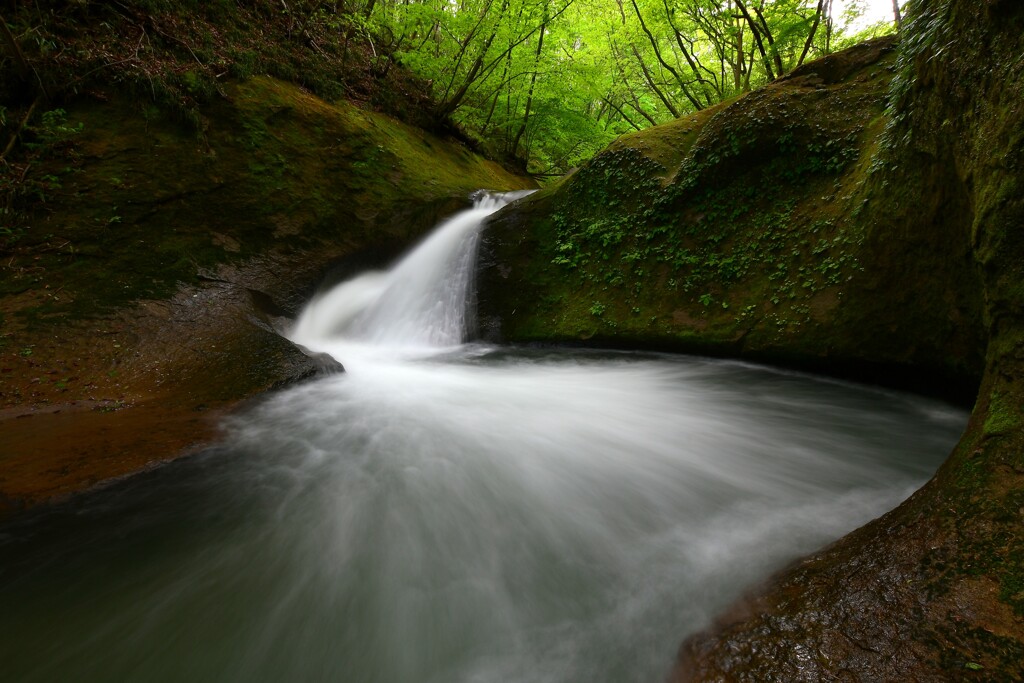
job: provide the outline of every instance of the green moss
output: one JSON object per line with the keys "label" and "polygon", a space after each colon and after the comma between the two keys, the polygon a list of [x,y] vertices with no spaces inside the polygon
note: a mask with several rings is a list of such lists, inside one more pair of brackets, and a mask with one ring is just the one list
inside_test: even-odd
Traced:
{"label": "green moss", "polygon": [[1000,393],[993,393],[989,401],[988,410],[982,432],[987,436],[995,436],[1008,433],[1020,428],[1022,423],[1019,406],[1014,403],[1011,397]]}
{"label": "green moss", "polygon": [[968,459],[960,464],[957,470],[957,482],[963,491],[976,491],[983,487],[988,481],[990,477],[990,470],[986,463],[979,459]]}
{"label": "green moss", "polygon": [[[35,217],[11,263],[23,266],[25,277],[5,279],[4,288],[22,292],[45,284],[66,296],[22,309],[18,314],[24,322],[87,316],[143,298],[167,298],[183,283],[197,283],[201,273],[212,273],[223,264],[241,263],[268,250],[326,245],[333,251],[372,240],[407,242],[426,225],[393,226],[390,217],[409,206],[427,204],[449,197],[464,197],[479,187],[506,189],[524,185],[497,166],[403,123],[344,104],[331,105],[295,86],[259,76],[244,83],[226,86],[231,98],[216,101],[202,110],[208,126],[202,138],[167,117],[150,117],[111,93],[109,102],[80,102],[68,111],[67,120],[83,124],[75,139],[74,166]],[[49,162],[57,173],[59,160]]]}
{"label": "green moss", "polygon": [[1010,672],[1019,668],[1019,663],[1024,660],[1024,647],[1015,639],[989,632],[982,628],[946,627],[940,635],[944,647],[937,663],[942,670],[948,673],[955,672],[965,680],[991,681],[996,680],[1012,680],[1001,676],[999,672]]}
{"label": "green moss", "polygon": [[[623,136],[559,185],[534,197],[528,226],[510,225],[509,230],[530,230],[530,240],[510,239],[520,253],[503,255],[514,263],[516,296],[494,294],[483,299],[506,302],[499,308],[518,311],[514,321],[506,312],[503,331],[507,339],[565,339],[579,333],[578,321],[596,300],[604,303],[603,327],[621,343],[628,339],[669,346],[725,344],[732,349],[741,338],[749,348],[791,346],[795,338],[808,338],[807,348],[844,336],[821,325],[863,268],[867,218],[852,220],[846,207],[856,204],[868,165],[860,160],[880,129],[886,72],[877,70],[823,93],[803,89],[799,83],[777,85],[665,125]],[[562,312],[535,310],[525,302],[553,295],[561,302]]]}

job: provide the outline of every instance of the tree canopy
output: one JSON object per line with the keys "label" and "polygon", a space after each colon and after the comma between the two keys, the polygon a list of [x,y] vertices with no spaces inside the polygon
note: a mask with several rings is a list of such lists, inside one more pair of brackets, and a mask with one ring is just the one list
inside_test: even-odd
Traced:
{"label": "tree canopy", "polygon": [[893,31],[898,23],[898,2],[894,2],[894,20],[854,32],[850,22],[871,0],[215,0],[120,0],[116,2],[36,0],[6,12],[0,23],[5,43],[5,77],[0,80],[0,129],[8,110],[24,123],[12,127],[15,139],[36,110],[53,110],[68,96],[90,89],[96,81],[117,82],[146,95],[201,131],[203,118],[196,105],[221,93],[224,77],[265,73],[304,85],[325,99],[352,99],[422,126],[444,129],[452,121],[490,157],[513,161],[534,175],[560,175],[606,146],[614,137],[707,108],[779,77],[804,62],[864,38]]}
{"label": "tree canopy", "polygon": [[856,41],[896,29],[892,21],[855,32],[847,28],[863,7],[864,0],[854,0],[841,15],[828,0],[358,0],[360,6],[347,8],[350,25],[376,44],[377,59],[401,64],[430,83],[436,103],[433,115],[440,119],[450,117],[494,155],[522,160],[534,174],[561,173],[593,154],[617,135],[701,110],[785,74],[802,63]]}

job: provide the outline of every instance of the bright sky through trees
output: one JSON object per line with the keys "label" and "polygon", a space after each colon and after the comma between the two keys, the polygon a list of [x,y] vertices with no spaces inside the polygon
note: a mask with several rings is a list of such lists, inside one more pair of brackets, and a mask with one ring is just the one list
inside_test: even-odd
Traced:
{"label": "bright sky through trees", "polygon": [[[848,6],[858,1],[863,13],[850,24],[851,29],[858,31],[880,22],[893,21],[894,17],[893,12],[892,0],[834,0],[834,12],[836,16],[841,16]],[[902,12],[906,0],[900,0],[899,4]]]}

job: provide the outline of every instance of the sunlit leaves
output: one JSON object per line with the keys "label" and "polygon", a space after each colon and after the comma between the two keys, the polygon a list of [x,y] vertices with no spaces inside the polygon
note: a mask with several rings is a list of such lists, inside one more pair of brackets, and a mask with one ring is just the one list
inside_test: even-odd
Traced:
{"label": "sunlit leaves", "polygon": [[737,95],[836,47],[844,39],[835,22],[818,12],[829,5],[815,0],[486,0],[427,0],[401,3],[389,0],[369,4],[367,27],[385,38],[392,57],[432,84],[439,119],[450,116],[495,155],[524,158],[530,171],[560,173],[580,163],[621,133],[669,120]]}

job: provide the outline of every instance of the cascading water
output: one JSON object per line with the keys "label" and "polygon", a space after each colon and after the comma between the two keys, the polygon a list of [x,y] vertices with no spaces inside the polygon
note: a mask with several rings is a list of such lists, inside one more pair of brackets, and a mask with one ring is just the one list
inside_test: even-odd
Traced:
{"label": "cascading water", "polygon": [[530,193],[523,191],[503,194],[478,193],[473,208],[460,213],[440,225],[425,241],[387,272],[371,272],[359,276],[314,299],[301,314],[290,336],[293,341],[338,357],[359,355],[358,349],[371,350],[373,355],[391,357],[413,354],[436,353],[438,349],[456,347],[467,337],[467,294],[472,284],[480,226],[486,218],[509,202]]}
{"label": "cascading water", "polygon": [[755,580],[895,505],[934,470],[967,420],[963,412],[930,400],[738,363],[648,354],[502,349],[460,345],[465,327],[465,295],[479,223],[503,198],[457,216],[389,271],[356,277],[311,302],[290,336],[301,345],[334,354],[350,371],[280,393],[227,423],[224,444],[43,516],[0,529],[0,663],[11,680],[464,682],[658,681],[663,679],[681,639],[703,626]]}

